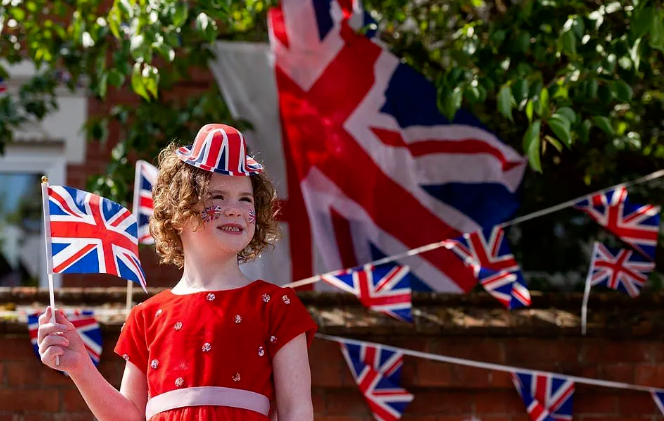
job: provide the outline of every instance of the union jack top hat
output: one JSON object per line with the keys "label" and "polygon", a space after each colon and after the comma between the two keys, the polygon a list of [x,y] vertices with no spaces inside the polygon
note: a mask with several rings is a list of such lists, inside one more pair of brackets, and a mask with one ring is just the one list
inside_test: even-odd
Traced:
{"label": "union jack top hat", "polygon": [[192,145],[180,147],[176,152],[179,159],[188,164],[207,171],[233,176],[248,176],[257,174],[263,171],[262,165],[246,154],[245,140],[241,132],[230,126],[222,124],[207,124],[200,129]]}

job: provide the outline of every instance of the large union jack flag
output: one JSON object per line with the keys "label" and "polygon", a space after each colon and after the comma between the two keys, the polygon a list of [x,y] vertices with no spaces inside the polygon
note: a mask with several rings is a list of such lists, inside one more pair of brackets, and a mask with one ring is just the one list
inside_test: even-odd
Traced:
{"label": "large union jack flag", "polygon": [[94,194],[65,186],[48,186],[48,209],[49,209],[53,273],[106,273],[138,283],[146,291],[146,280],[138,255],[137,222],[129,210],[114,202]]}
{"label": "large union jack flag", "polygon": [[632,297],[638,296],[649,275],[655,269],[655,263],[651,261],[642,255],[631,250],[619,248],[614,248],[608,247],[601,243],[595,242],[593,250],[593,255],[589,275],[591,286],[602,285],[615,290],[620,290],[627,293]]}
{"label": "large union jack flag", "polygon": [[597,222],[650,259],[654,261],[660,221],[660,207],[652,205],[643,205],[632,203],[628,200],[628,194],[624,186],[610,191],[590,196],[574,205],[576,208],[585,212]]}
{"label": "large union jack flag", "polygon": [[447,247],[454,251],[459,258],[467,265],[472,268],[477,278],[487,291],[509,309],[531,305],[531,298],[519,266],[510,250],[503,228],[495,227],[480,231],[466,234],[451,240],[447,240]]}
{"label": "large union jack flag", "polygon": [[142,160],[138,160],[136,164],[136,168],[133,203],[133,213],[138,222],[138,240],[139,244],[154,244],[154,240],[151,236],[149,230],[149,218],[153,215],[154,207],[152,196],[152,188],[156,181],[158,170],[154,165]]}
{"label": "large union jack flag", "polygon": [[[65,315],[70,322],[75,326],[85,345],[87,351],[95,366],[99,364],[102,351],[102,336],[100,328],[92,310],[73,310],[66,310]],[[38,343],[38,330],[39,324],[38,320],[40,313],[28,314],[28,327],[29,333],[35,354],[40,359]]]}
{"label": "large union jack flag", "polygon": [[[400,419],[408,404],[413,400],[414,396],[409,393],[398,384],[390,380],[386,374],[380,372],[372,365],[367,363],[362,360],[353,358],[351,353],[347,351],[344,344],[342,344],[342,352],[348,364],[354,379],[358,385],[366,400],[370,408],[375,419],[379,421],[395,421]],[[390,372],[388,367],[380,367],[388,369],[385,373]]]}
{"label": "large union jack flag", "polygon": [[401,372],[404,357],[403,353],[385,349],[382,345],[374,346],[376,345],[349,343],[345,341],[340,344],[342,352],[346,357],[356,361],[362,362],[370,366],[384,377],[395,385],[401,386]]}
{"label": "large union jack flag", "polygon": [[410,269],[406,266],[402,266],[392,263],[376,266],[370,265],[320,276],[324,281],[344,291],[349,292],[357,296],[362,304],[371,309],[388,315],[403,321],[412,322],[412,295],[409,276]]}
{"label": "large union jack flag", "polygon": [[[311,237],[327,271],[362,265],[372,260],[372,244],[388,255],[495,225],[512,216],[518,206],[516,193],[524,173],[526,160],[501,141],[468,112],[460,109],[453,121],[447,120],[437,109],[435,87],[425,78],[358,30],[367,20],[359,0],[282,0],[279,7],[271,9],[269,15],[270,41],[274,54],[288,186],[288,220],[294,276],[306,277],[312,270]],[[470,291],[478,283],[471,270],[444,248],[407,258],[413,274],[413,289],[458,292]]]}
{"label": "large union jack flag", "polygon": [[529,416],[532,421],[567,421],[572,420],[574,385],[573,381],[563,378],[559,378],[546,373],[537,374],[533,374],[518,372],[514,372],[512,376],[516,389],[523,400],[528,412]]}

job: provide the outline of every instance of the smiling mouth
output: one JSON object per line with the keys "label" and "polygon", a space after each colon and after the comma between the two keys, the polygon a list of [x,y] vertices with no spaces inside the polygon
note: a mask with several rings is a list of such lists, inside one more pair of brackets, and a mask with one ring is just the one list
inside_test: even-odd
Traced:
{"label": "smiling mouth", "polygon": [[218,229],[226,232],[237,233],[242,232],[243,230],[243,228],[239,226],[231,226],[225,225],[218,228]]}

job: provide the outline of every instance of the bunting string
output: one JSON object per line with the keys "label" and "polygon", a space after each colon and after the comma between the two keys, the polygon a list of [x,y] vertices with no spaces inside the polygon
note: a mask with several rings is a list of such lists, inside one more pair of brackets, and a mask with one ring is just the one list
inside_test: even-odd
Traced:
{"label": "bunting string", "polygon": [[465,366],[490,370],[512,373],[526,373],[530,375],[551,375],[562,378],[568,379],[576,383],[618,389],[636,390],[651,393],[664,393],[664,389],[660,389],[651,387],[626,383],[573,376],[549,372],[533,370],[505,365],[478,361],[423,352],[372,342],[355,340],[336,336],[317,333],[316,337],[324,340],[355,345],[368,345],[382,348],[389,351],[397,352],[414,357]]}
{"label": "bunting string", "polygon": [[[571,200],[510,220],[497,226],[503,228],[556,212],[574,205],[585,198],[592,195],[603,194],[611,190],[619,188],[626,188],[662,177],[664,176],[664,170],[659,170],[647,175],[625,183],[621,183],[595,192],[587,194],[575,199]],[[414,248],[402,253],[389,256],[368,263],[364,266],[377,266],[415,255],[420,254],[443,247],[450,248],[454,246],[447,239],[441,241]],[[307,278],[283,285],[285,287],[295,288],[315,283],[321,281],[325,275],[335,276],[347,272],[350,268],[337,270],[322,274],[318,274]]]}

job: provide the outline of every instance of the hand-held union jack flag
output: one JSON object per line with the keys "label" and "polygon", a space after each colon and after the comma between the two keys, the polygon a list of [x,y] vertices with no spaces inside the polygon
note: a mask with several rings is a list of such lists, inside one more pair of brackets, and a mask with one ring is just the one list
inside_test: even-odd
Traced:
{"label": "hand-held union jack flag", "polygon": [[149,230],[149,218],[153,215],[154,207],[152,196],[152,189],[158,174],[158,169],[146,161],[138,160],[136,164],[136,170],[133,203],[133,213],[138,222],[138,240],[139,244],[154,244],[154,240],[151,236]]}
{"label": "hand-held union jack flag", "polygon": [[655,269],[655,263],[651,261],[642,255],[631,250],[619,248],[610,248],[601,243],[596,242],[593,249],[593,255],[589,275],[589,279],[591,286],[602,285],[615,290],[620,290],[627,293],[632,297],[638,296],[649,275]]}
{"label": "hand-held union jack flag", "polygon": [[[95,366],[99,364],[102,351],[102,336],[100,328],[92,310],[85,310],[81,311],[65,311],[65,316],[76,328],[85,345],[87,351]],[[39,323],[38,319],[40,315],[39,313],[28,314],[28,327],[29,333],[35,354],[40,359],[38,343],[37,345]]]}
{"label": "hand-held union jack flag", "polygon": [[660,207],[652,205],[643,205],[632,203],[628,200],[627,190],[623,187],[590,196],[574,205],[578,209],[587,213],[597,222],[650,259],[654,261],[660,221]]}
{"label": "hand-held union jack flag", "polygon": [[66,186],[48,186],[48,205],[50,232],[51,253],[53,273],[105,273],[139,283],[146,292],[146,278],[140,263],[138,252],[137,221],[130,211],[118,204],[100,196]]}
{"label": "hand-held union jack flag", "polygon": [[513,382],[527,409],[529,416],[532,421],[567,421],[572,420],[574,385],[572,381],[564,378],[560,378],[546,373],[534,374],[516,372],[512,374]]}
{"label": "hand-held union jack flag", "polygon": [[392,263],[382,265],[376,266],[371,265],[323,275],[321,277],[324,281],[344,291],[349,292],[357,296],[362,304],[373,310],[378,311],[403,321],[412,322],[412,294],[410,286],[409,273],[409,266],[402,266]]}
{"label": "hand-held union jack flag", "polygon": [[448,245],[465,264],[473,268],[476,277],[486,290],[503,304],[506,308],[511,309],[531,305],[531,298],[519,266],[510,250],[503,229],[498,226],[481,231],[473,232],[447,241]]}
{"label": "hand-held union jack flag", "polygon": [[[395,421],[400,419],[408,404],[413,400],[414,396],[398,385],[389,380],[387,374],[382,373],[372,366],[359,359],[354,359],[345,344],[341,344],[342,352],[348,364],[354,379],[358,385],[366,400],[372,412],[375,419],[379,421]],[[380,367],[387,370],[385,373],[389,373],[390,367]]]}

